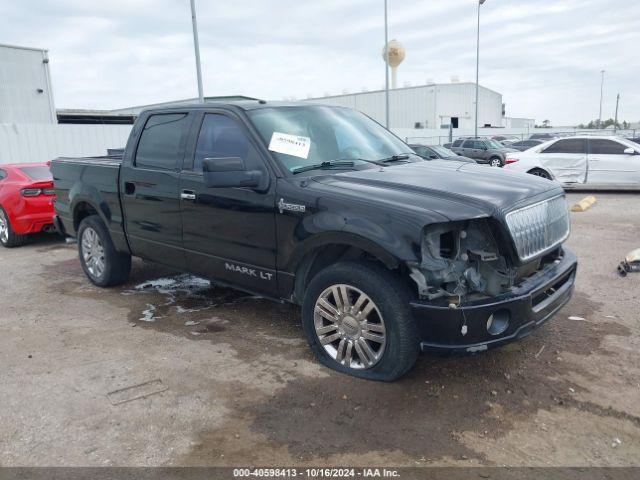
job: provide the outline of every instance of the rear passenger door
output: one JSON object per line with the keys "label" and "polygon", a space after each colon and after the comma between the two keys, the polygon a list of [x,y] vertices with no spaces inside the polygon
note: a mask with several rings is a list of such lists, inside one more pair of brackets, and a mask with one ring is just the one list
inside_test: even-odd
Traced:
{"label": "rear passenger door", "polygon": [[564,138],[556,141],[540,152],[540,164],[552,173],[557,180],[564,183],[585,183],[587,171],[587,144],[586,139],[580,138]]}
{"label": "rear passenger door", "polygon": [[[225,111],[200,114],[190,141],[189,156],[180,179],[183,236],[187,266],[190,271],[221,280],[248,290],[273,295],[277,293],[276,264],[275,198],[275,182],[270,181],[270,172],[260,147],[239,117]],[[264,184],[258,188],[212,188],[205,185],[203,177],[203,160],[207,159],[224,161],[228,157],[239,157],[248,170],[259,170],[263,172]]]}
{"label": "rear passenger door", "polygon": [[589,149],[588,158],[588,171],[587,184],[607,184],[611,185],[616,184],[640,184],[640,156],[636,151],[636,154],[624,154],[625,149],[630,147],[614,140],[593,138],[588,140]]}
{"label": "rear passenger door", "polygon": [[466,156],[472,158],[480,158],[477,153],[476,145],[474,140],[465,140],[461,148],[461,155]]}
{"label": "rear passenger door", "polygon": [[185,259],[182,244],[182,221],[180,207],[179,182],[179,171],[182,165],[187,137],[193,115],[186,112],[171,112],[150,115],[145,122],[132,157],[121,166],[120,187],[127,237],[133,254],[152,261],[178,268],[185,268]]}

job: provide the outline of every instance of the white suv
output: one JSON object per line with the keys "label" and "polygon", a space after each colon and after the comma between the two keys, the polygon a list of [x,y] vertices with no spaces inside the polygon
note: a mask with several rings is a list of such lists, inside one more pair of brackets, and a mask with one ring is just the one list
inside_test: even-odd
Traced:
{"label": "white suv", "polygon": [[604,188],[640,188],[640,145],[617,136],[575,136],[550,140],[527,150],[507,155],[505,168],[525,172],[561,182],[567,187],[585,185]]}

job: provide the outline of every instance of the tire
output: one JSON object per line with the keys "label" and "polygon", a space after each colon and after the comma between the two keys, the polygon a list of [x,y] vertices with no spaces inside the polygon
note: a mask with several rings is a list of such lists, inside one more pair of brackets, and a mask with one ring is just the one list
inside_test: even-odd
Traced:
{"label": "tire", "polygon": [[547,179],[548,180],[552,180],[551,176],[544,170],[539,168],[535,168],[527,172],[528,173],[532,175]]}
{"label": "tire", "polygon": [[[365,262],[345,262],[332,265],[319,272],[309,283],[303,300],[302,311],[303,330],[311,349],[322,364],[337,371],[361,378],[382,381],[392,381],[404,375],[413,367],[419,354],[419,340],[415,324],[411,315],[409,291],[395,274],[376,264]],[[348,302],[337,302],[335,297],[345,298],[345,291]],[[355,307],[351,310],[344,306],[342,311],[335,306],[348,305]],[[359,304],[362,294],[370,300]],[[330,314],[326,302],[333,308]],[[335,323],[326,317],[334,317]],[[367,351],[362,342],[369,346]],[[347,356],[350,360],[347,366]]]}
{"label": "tire", "polygon": [[491,157],[489,160],[489,165],[492,167],[502,167],[505,165],[504,164],[503,160],[499,157]]}
{"label": "tire", "polygon": [[117,251],[108,232],[106,227],[98,215],[91,215],[82,220],[78,229],[78,248],[81,265],[85,273],[92,283],[101,287],[107,287],[122,284],[128,279],[131,267],[131,256]]}
{"label": "tire", "polygon": [[27,236],[25,235],[16,234],[13,229],[10,222],[9,218],[5,210],[0,206],[0,244],[7,248],[12,248],[20,246],[24,244],[26,240]]}

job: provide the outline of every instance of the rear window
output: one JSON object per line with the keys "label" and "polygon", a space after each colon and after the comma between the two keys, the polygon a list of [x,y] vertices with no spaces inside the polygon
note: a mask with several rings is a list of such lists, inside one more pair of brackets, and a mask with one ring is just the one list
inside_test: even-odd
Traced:
{"label": "rear window", "polygon": [[20,168],[20,171],[28,176],[33,180],[38,181],[43,181],[52,180],[52,175],[48,167],[44,166],[36,166],[32,167],[24,167]]}
{"label": "rear window", "polygon": [[463,140],[457,140],[453,142],[452,146],[454,147],[458,147],[462,144]]}
{"label": "rear window", "polygon": [[0,170],[0,180],[4,179],[7,176],[5,171],[1,169]]}
{"label": "rear window", "polygon": [[545,149],[542,153],[553,153],[576,154],[586,154],[586,139],[565,139],[557,141]]}
{"label": "rear window", "polygon": [[140,138],[136,154],[135,163],[136,167],[164,170],[172,170],[176,168],[182,155],[182,140],[187,124],[187,114],[183,113],[175,114],[158,114],[150,116],[146,123]]}

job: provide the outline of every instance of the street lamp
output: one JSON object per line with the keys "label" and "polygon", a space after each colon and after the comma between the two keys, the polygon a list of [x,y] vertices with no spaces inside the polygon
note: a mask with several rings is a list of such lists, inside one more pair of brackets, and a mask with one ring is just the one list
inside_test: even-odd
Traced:
{"label": "street lamp", "polygon": [[602,112],[603,92],[603,88],[604,80],[605,70],[601,70],[601,85],[600,104],[599,111],[598,124],[598,128],[601,128],[602,122]]}
{"label": "street lamp", "polygon": [[388,130],[389,128],[389,80],[388,43],[388,37],[387,4],[387,0],[384,0],[384,16],[385,52],[384,58],[385,60],[385,125]]}
{"label": "street lamp", "polygon": [[478,0],[477,19],[477,40],[476,63],[476,75],[475,116],[475,137],[479,136],[478,135],[478,110],[479,88],[478,84],[479,80],[479,43],[480,21],[480,7],[484,4],[486,0]]}
{"label": "street lamp", "polygon": [[196,65],[197,80],[198,86],[198,95],[200,103],[204,103],[203,88],[201,66],[200,58],[199,43],[198,35],[196,14],[195,5],[195,0],[190,0],[191,7],[192,25],[193,34],[194,40],[194,45]]}

